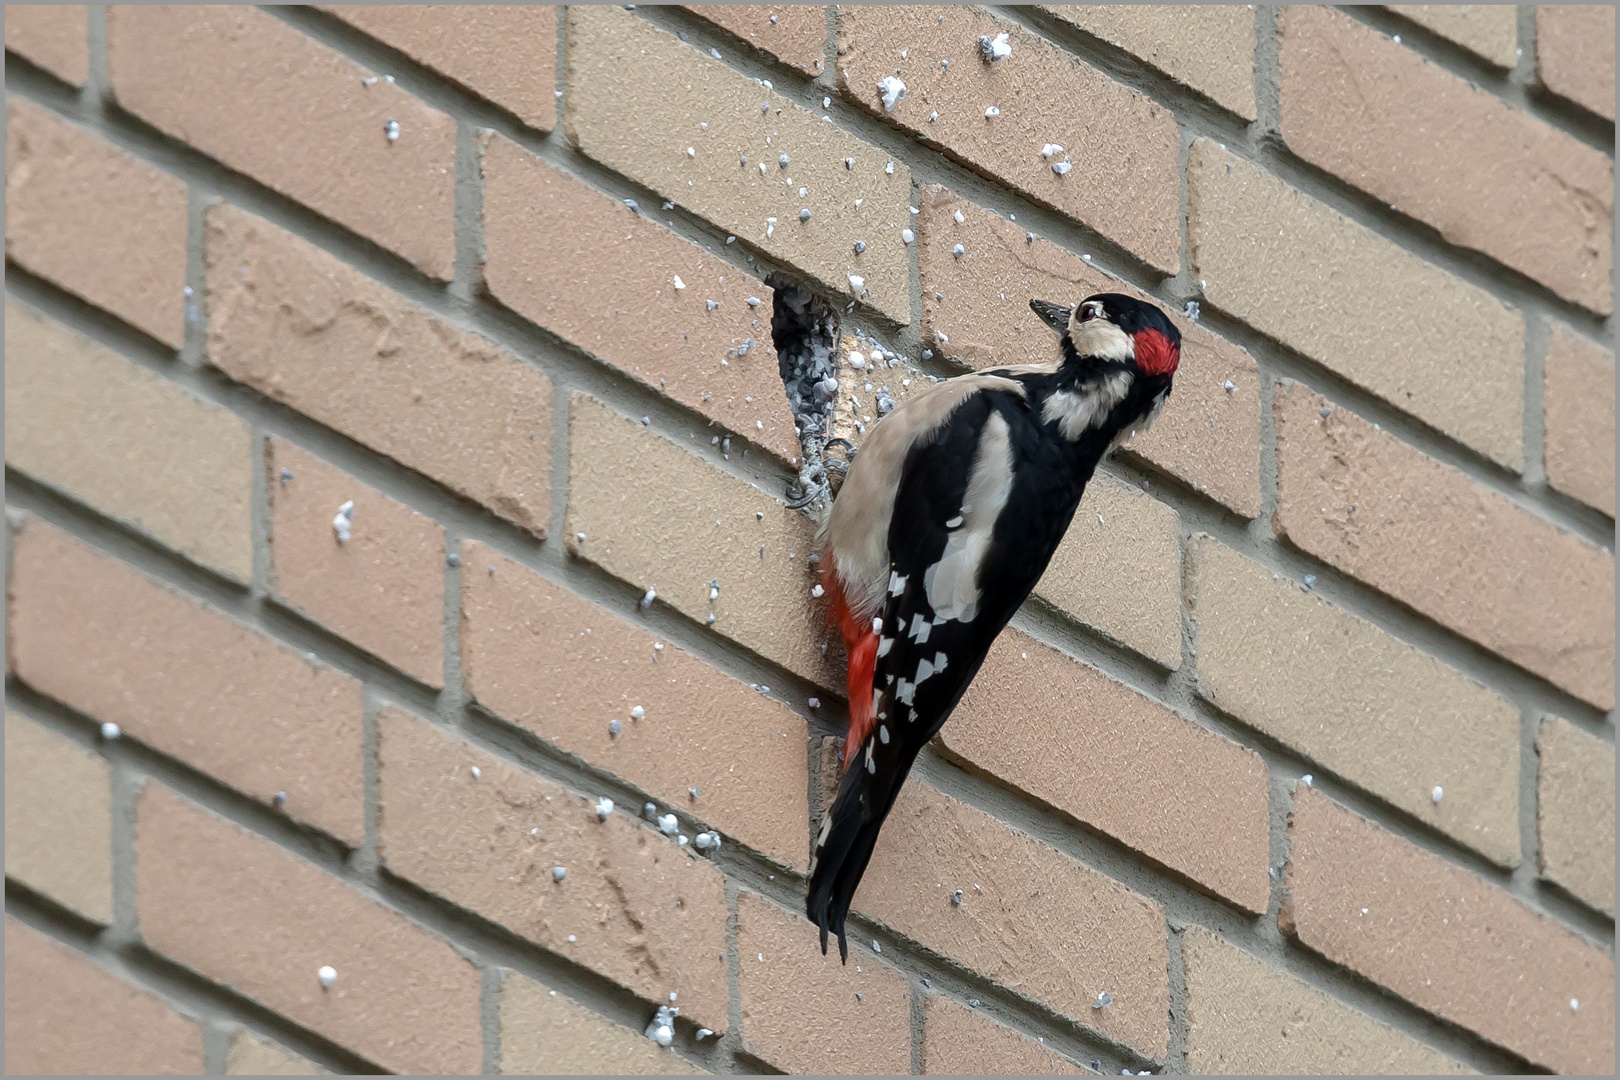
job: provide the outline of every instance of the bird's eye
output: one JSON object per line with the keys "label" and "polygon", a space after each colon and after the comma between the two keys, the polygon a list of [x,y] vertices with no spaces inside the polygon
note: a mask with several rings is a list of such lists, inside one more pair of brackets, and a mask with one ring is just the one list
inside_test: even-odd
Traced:
{"label": "bird's eye", "polygon": [[1094,303],[1083,305],[1081,312],[1081,322],[1089,321],[1099,316],[1102,312],[1101,305]]}

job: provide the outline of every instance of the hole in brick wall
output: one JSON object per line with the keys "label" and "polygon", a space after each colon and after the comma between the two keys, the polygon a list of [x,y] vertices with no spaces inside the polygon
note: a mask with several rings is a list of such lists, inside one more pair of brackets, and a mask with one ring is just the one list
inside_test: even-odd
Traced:
{"label": "hole in brick wall", "polygon": [[[803,453],[800,474],[787,493],[791,504],[816,516],[825,512],[834,494],[826,454],[830,427],[837,400],[840,321],[830,302],[779,272],[767,276],[765,284],[774,290],[771,330],[787,400],[797,426]],[[830,471],[841,475],[840,462]]]}

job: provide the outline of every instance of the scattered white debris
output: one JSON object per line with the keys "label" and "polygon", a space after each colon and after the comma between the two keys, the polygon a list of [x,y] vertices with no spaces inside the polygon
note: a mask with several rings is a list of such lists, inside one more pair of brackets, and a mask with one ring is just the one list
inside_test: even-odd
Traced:
{"label": "scattered white debris", "polygon": [[449,552],[446,557],[448,564],[452,567],[459,567],[461,564],[461,556],[455,552]]}
{"label": "scattered white debris", "polygon": [[984,114],[986,118],[993,118],[1000,115],[1000,109],[993,105],[987,108]]}
{"label": "scattered white debris", "polygon": [[640,705],[635,705],[630,711],[631,718],[635,720],[642,720],[645,716],[645,712],[644,707]]}
{"label": "scattered white debris", "polygon": [[1010,57],[1011,50],[1008,33],[998,33],[993,40],[987,35],[978,37],[978,43],[984,59],[990,62],[994,62]]}
{"label": "scattered white debris", "polygon": [[912,229],[908,228],[904,228],[900,234],[904,243],[909,245],[915,241],[915,235]]}
{"label": "scattered white debris", "polygon": [[890,160],[886,163],[885,172],[888,175],[894,175],[894,164],[892,160]]}
{"label": "scattered white debris", "polygon": [[1103,990],[1098,994],[1093,1006],[1094,1010],[1099,1010],[1112,1004],[1113,1000],[1111,993],[1107,990]]}
{"label": "scattered white debris", "polygon": [[[695,1032],[695,1037],[699,1042],[714,1034],[712,1030],[707,1028],[700,1028]],[[776,17],[772,16],[773,22]]]}
{"label": "scattered white debris", "polygon": [[851,291],[857,295],[861,294],[865,288],[864,276],[856,274],[848,274],[848,279]]}
{"label": "scattered white debris", "polygon": [[612,812],[614,808],[614,803],[610,798],[604,797],[600,797],[595,806],[595,813],[600,821],[605,821]]}
{"label": "scattered white debris", "polygon": [[960,259],[965,253],[965,248],[963,244],[958,243],[953,246],[952,251],[953,256]]}
{"label": "scattered white debris", "polygon": [[120,738],[121,734],[121,729],[116,723],[108,722],[104,722],[100,728],[101,737],[105,740],[111,741]]}
{"label": "scattered white debris", "polygon": [[650,587],[639,601],[639,606],[644,609],[648,608],[656,598],[656,591]]}
{"label": "scattered white debris", "polygon": [[678,820],[674,814],[667,814],[658,818],[657,823],[661,832],[667,835],[675,835],[678,830]]}
{"label": "scattered white debris", "polygon": [[553,866],[552,874],[554,882],[561,882],[566,878],[567,872],[566,867],[560,866]]}
{"label": "scattered white debris", "polygon": [[1442,800],[1444,795],[1443,786],[1437,785],[1432,788],[1431,797],[1433,802],[1438,805]]}
{"label": "scattered white debris", "polygon": [[688,837],[684,833],[677,836],[678,845],[684,848],[690,842]]}
{"label": "scattered white debris", "polygon": [[1571,1011],[1578,1011],[1580,1006],[1579,1000],[1575,998],[1571,998],[1569,1003]]}
{"label": "scattered white debris", "polygon": [[878,82],[877,87],[881,96],[885,112],[890,112],[904,96],[906,88],[903,82],[898,77],[888,76]]}
{"label": "scattered white debris", "polygon": [[1053,172],[1060,176],[1068,174],[1072,168],[1072,164],[1067,160],[1054,162],[1051,167]]}
{"label": "scattered white debris", "polygon": [[696,152],[694,147],[688,146],[686,149],[686,153],[688,154],[689,158],[695,158]]}
{"label": "scattered white debris", "polygon": [[1223,389],[1230,394],[1235,394],[1237,390],[1236,384],[1230,380],[1226,380],[1223,384]]}
{"label": "scattered white debris", "polygon": [[328,988],[334,984],[337,979],[338,975],[335,969],[328,964],[319,968],[318,973],[318,979],[323,988]]}
{"label": "scattered white debris", "polygon": [[1199,321],[1201,311],[1199,302],[1195,300],[1188,300],[1184,307],[1184,315],[1188,318],[1194,321]]}
{"label": "scattered white debris", "polygon": [[758,297],[751,296],[745,299],[745,303],[752,308],[756,308],[760,306],[762,302]]}
{"label": "scattered white debris", "polygon": [[656,819],[657,815],[657,809],[655,804],[651,802],[646,802],[643,807],[643,813],[650,818]]}
{"label": "scattered white debris", "polygon": [[965,223],[965,217],[959,209],[954,212],[953,216],[954,220],[957,224],[961,224]]}
{"label": "scattered white debris", "polygon": [[1065,150],[1061,145],[1053,143],[1045,143],[1041,150],[1042,156],[1049,159]]}
{"label": "scattered white debris", "polygon": [[396,119],[389,118],[384,125],[385,137],[391,142],[397,141],[400,135],[400,126]]}
{"label": "scattered white debris", "polygon": [[645,1036],[662,1047],[670,1047],[673,1041],[673,1020],[679,1013],[679,1009],[666,1006],[661,1006],[654,1017],[645,1030]]}
{"label": "scattered white debris", "polygon": [[622,722],[617,719],[612,719],[608,725],[611,736],[617,736],[622,733],[623,727]]}
{"label": "scattered white debris", "polygon": [[1303,577],[1304,584],[1308,589],[1313,588],[1317,580],[1315,574],[1308,574]]}
{"label": "scattered white debris", "polygon": [[332,522],[332,527],[339,543],[347,543],[351,538],[351,533],[353,522],[354,504],[351,499],[342,504]]}
{"label": "scattered white debris", "polygon": [[882,950],[880,944],[875,938],[872,942],[872,947],[875,952],[881,954]]}
{"label": "scattered white debris", "polygon": [[722,844],[717,832],[709,831],[698,834],[693,842],[699,850],[718,850]]}
{"label": "scattered white debris", "polygon": [[824,594],[825,590],[819,583],[814,585],[811,591],[812,597],[819,598]]}
{"label": "scattered white debris", "polygon": [[291,482],[294,478],[294,475],[291,470],[283,466],[280,471],[280,478],[283,483]]}
{"label": "scattered white debris", "polygon": [[863,254],[866,249],[866,245],[864,241],[860,240],[857,240],[854,246],[854,250],[857,255]]}
{"label": "scattered white debris", "polygon": [[783,153],[779,155],[778,161],[779,166],[785,168],[790,164],[790,158],[788,154]]}
{"label": "scattered white debris", "polygon": [[711,57],[717,60],[722,59],[721,55],[717,49],[711,47],[709,50]]}
{"label": "scattered white debris", "polygon": [[807,704],[810,709],[818,709],[822,706],[819,697],[812,696],[807,699]]}
{"label": "scattered white debris", "polygon": [[964,899],[964,891],[961,889],[956,889],[952,895],[952,904],[958,906],[962,904]]}
{"label": "scattered white debris", "polygon": [[1320,415],[1322,418],[1326,418],[1330,416],[1332,412],[1331,406],[1324,406],[1320,411]]}
{"label": "scattered white debris", "polygon": [[678,274],[673,276],[673,284],[676,290],[685,290],[686,284]]}
{"label": "scattered white debris", "polygon": [[470,767],[470,771],[474,779],[478,779],[481,778],[481,770],[479,766],[475,765]]}
{"label": "scattered white debris", "polygon": [[937,110],[931,112],[928,118],[928,122],[932,123],[937,121],[939,114]]}
{"label": "scattered white debris", "polygon": [[1313,786],[1313,775],[1308,773],[1301,776],[1301,780],[1308,788]]}
{"label": "scattered white debris", "polygon": [[706,311],[712,311],[718,308],[719,304],[711,299],[706,299]]}

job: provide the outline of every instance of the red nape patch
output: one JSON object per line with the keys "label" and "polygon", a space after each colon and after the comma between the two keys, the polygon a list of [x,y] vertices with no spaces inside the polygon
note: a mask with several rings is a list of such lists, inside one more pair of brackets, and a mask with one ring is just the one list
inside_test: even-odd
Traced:
{"label": "red nape patch", "polygon": [[1167,376],[1173,374],[1179,366],[1179,346],[1172,342],[1161,332],[1145,328],[1134,335],[1134,353],[1136,362],[1145,374],[1152,376]]}
{"label": "red nape patch", "polygon": [[872,693],[879,636],[873,629],[871,620],[858,618],[850,610],[842,583],[835,569],[831,550],[821,554],[820,575],[831,602],[831,617],[840,629],[845,642],[848,659],[847,683],[850,720],[843,763],[846,768],[874,725]]}

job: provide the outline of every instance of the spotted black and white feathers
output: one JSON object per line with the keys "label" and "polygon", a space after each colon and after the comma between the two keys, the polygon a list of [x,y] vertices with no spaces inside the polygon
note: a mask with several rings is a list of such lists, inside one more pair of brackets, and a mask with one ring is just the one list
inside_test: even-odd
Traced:
{"label": "spotted black and white feathers", "polygon": [[948,719],[996,638],[1039,580],[1074,515],[1086,485],[1102,457],[1161,408],[1179,358],[1179,334],[1158,309],[1125,296],[1102,293],[1071,309],[1034,300],[1031,308],[1061,331],[1060,355],[1054,363],[994,369],[945,381],[903,404],[875,427],[853,465],[825,526],[823,571],[850,654],[850,725],[839,792],[823,819],[813,854],[807,913],[820,929],[823,952],[833,932],[847,960],[844,922],[881,828],[918,753]]}

